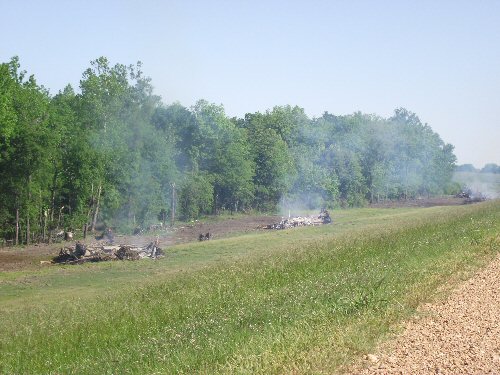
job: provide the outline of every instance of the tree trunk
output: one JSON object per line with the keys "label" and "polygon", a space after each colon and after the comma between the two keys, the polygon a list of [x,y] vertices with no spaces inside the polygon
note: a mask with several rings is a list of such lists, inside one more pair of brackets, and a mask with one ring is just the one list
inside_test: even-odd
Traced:
{"label": "tree trunk", "polygon": [[55,191],[52,191],[51,201],[50,218],[51,223],[53,223],[54,218],[55,202]]}
{"label": "tree trunk", "polygon": [[15,244],[16,246],[19,245],[19,208],[16,208],[16,229]]}
{"label": "tree trunk", "polygon": [[57,228],[60,228],[61,219],[62,215],[62,211],[64,208],[64,206],[62,206],[59,210],[58,219]]}
{"label": "tree trunk", "polygon": [[29,245],[30,243],[30,219],[29,210],[31,202],[31,192],[30,188],[31,182],[31,175],[29,175],[28,178],[28,187],[27,185],[28,191],[28,197],[26,215],[27,218],[26,223],[26,244]]}
{"label": "tree trunk", "polygon": [[175,182],[171,184],[172,189],[171,206],[171,224],[170,222],[171,227],[173,227],[175,223],[176,207],[176,201],[175,196],[176,198]]}
{"label": "tree trunk", "polygon": [[30,222],[29,213],[27,214],[26,227],[26,244],[29,245],[30,243]]}
{"label": "tree trunk", "polygon": [[162,227],[165,227],[166,225],[166,211],[167,210],[163,209],[161,211],[161,217]]}
{"label": "tree trunk", "polygon": [[89,208],[88,210],[85,226],[86,224],[87,228],[90,223],[91,219],[91,215],[94,208],[94,186],[92,182],[91,187],[91,194],[90,201],[88,207]]}
{"label": "tree trunk", "polygon": [[55,201],[56,189],[56,185],[58,174],[59,173],[56,167],[54,174],[52,183],[51,200],[51,212],[50,221],[52,224],[54,219]]}
{"label": "tree trunk", "polygon": [[213,211],[213,215],[217,215],[218,196],[218,194],[215,189],[214,192],[214,202]]}
{"label": "tree trunk", "polygon": [[43,210],[43,226],[42,239],[44,243],[46,240],[46,235],[47,219],[48,215],[46,210]]}
{"label": "tree trunk", "polygon": [[45,231],[44,233],[45,228],[45,224],[44,215],[45,211],[43,207],[42,190],[43,189],[39,189],[39,201],[42,205],[39,210],[39,222],[38,220],[39,227],[37,239],[37,243],[40,243],[40,239],[41,237],[43,242],[44,241]]}
{"label": "tree trunk", "polygon": [[96,205],[93,217],[91,229],[91,232],[94,232],[95,230],[97,220],[100,206],[100,197],[102,188],[101,185],[99,185],[97,190],[97,194]]}
{"label": "tree trunk", "polygon": [[405,171],[405,184],[404,197],[406,201],[408,198],[408,167],[406,164]]}

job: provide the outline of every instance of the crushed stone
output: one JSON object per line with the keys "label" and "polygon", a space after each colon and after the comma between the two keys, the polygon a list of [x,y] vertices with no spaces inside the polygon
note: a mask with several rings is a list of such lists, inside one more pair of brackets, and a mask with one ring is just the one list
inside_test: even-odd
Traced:
{"label": "crushed stone", "polygon": [[[426,304],[423,309],[423,317],[406,323],[404,330],[389,346],[390,350],[385,353],[377,353],[366,356],[366,368],[360,372],[365,375],[386,374],[500,374],[500,255],[485,268],[463,283],[444,301],[434,304]],[[377,358],[376,363],[369,358]]]}

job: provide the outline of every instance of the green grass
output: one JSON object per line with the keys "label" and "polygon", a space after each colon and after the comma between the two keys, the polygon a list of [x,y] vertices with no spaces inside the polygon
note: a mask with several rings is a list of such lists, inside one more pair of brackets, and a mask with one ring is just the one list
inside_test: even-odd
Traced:
{"label": "green grass", "polygon": [[339,211],[334,214],[335,225],[286,231],[266,231],[242,235],[238,238],[230,238],[222,240],[182,245],[169,248],[167,258],[159,262],[127,262],[88,264],[79,267],[69,266],[62,266],[43,268],[40,272],[22,271],[0,273],[0,310],[9,308],[25,301],[29,303],[51,300],[64,301],[76,294],[79,298],[95,295],[95,288],[101,293],[114,288],[116,284],[132,282],[139,278],[147,278],[169,277],[180,272],[192,272],[213,263],[244,257],[253,256],[290,247],[291,243],[295,245],[306,245],[315,240],[324,240],[332,238],[340,233],[349,232],[354,229],[363,230],[372,225],[378,225],[386,220],[394,220],[406,217],[413,217],[416,213],[414,209],[358,209],[354,210]]}
{"label": "green grass", "polygon": [[0,279],[0,373],[58,374],[65,373],[91,374],[216,373],[328,373],[337,372],[384,339],[399,322],[409,316],[421,302],[434,298],[439,287],[457,281],[457,275],[466,275],[487,262],[500,250],[500,201],[468,206],[385,210],[364,209],[334,212],[334,226],[267,232],[215,241],[177,246],[171,249],[167,258],[161,261],[119,262],[86,265],[82,267],[55,267],[27,274],[2,275]]}

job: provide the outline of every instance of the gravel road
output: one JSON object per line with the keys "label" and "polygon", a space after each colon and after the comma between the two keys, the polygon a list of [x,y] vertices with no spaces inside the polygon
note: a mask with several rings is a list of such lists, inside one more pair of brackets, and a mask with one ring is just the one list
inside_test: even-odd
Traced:
{"label": "gravel road", "polygon": [[393,342],[389,343],[389,350],[380,354],[370,354],[365,359],[371,365],[361,373],[365,374],[500,374],[500,255],[487,267],[465,282],[449,296],[447,300],[437,304],[427,304],[423,310],[423,317],[417,320],[408,322],[402,334]]}

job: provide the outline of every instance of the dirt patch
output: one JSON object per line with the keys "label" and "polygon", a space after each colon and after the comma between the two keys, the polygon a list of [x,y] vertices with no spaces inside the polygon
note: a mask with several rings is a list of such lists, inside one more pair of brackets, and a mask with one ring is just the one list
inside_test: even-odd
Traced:
{"label": "dirt patch", "polygon": [[378,354],[368,354],[365,360],[373,364],[362,372],[356,371],[352,373],[373,374],[500,374],[500,256],[485,269],[479,272],[453,292],[447,300],[438,304],[429,304],[424,306],[421,319],[408,322],[403,333],[394,341],[389,343],[387,349]]}
{"label": "dirt patch", "polygon": [[17,270],[39,268],[40,266],[40,261],[50,259],[58,253],[61,247],[61,244],[54,244],[50,245],[36,245],[18,248],[6,248],[0,249],[0,272],[7,271],[13,271]]}
{"label": "dirt patch", "polygon": [[[212,239],[222,238],[238,234],[250,233],[258,230],[262,230],[263,227],[282,218],[277,216],[254,216],[250,217],[246,217],[230,218],[225,220],[213,222],[196,222],[189,225],[176,228],[171,239],[175,243],[181,243],[190,242],[198,239],[199,234],[210,233]],[[168,237],[164,239],[168,241]]]}

